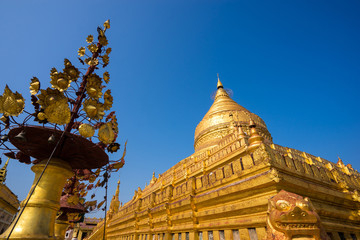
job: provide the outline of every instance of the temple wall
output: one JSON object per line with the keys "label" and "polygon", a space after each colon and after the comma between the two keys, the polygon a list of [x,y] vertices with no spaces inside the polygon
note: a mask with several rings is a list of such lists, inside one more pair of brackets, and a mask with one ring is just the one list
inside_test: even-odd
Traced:
{"label": "temple wall", "polygon": [[[266,235],[266,224],[268,204],[268,199],[278,193],[281,189],[301,195],[309,197],[318,213],[327,232],[334,239],[358,239],[360,231],[360,181],[360,174],[350,167],[332,163],[324,159],[296,150],[275,145],[268,145],[264,144],[254,151],[249,153],[246,139],[240,139],[237,135],[233,134],[222,140],[218,146],[206,151],[195,154],[181,161],[157,178],[152,178],[152,183],[143,190],[139,188],[135,193],[133,199],[120,208],[118,212],[109,218],[106,230],[107,239],[138,240],[211,240],[264,239]],[[101,222],[88,239],[102,239],[103,229]]]}

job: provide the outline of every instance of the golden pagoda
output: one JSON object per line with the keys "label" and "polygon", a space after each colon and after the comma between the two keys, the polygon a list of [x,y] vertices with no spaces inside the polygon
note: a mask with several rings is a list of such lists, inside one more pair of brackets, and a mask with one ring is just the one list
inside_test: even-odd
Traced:
{"label": "golden pagoda", "polygon": [[5,183],[7,172],[7,167],[9,162],[9,158],[4,165],[0,170],[0,234],[2,233],[8,228],[12,221],[15,215],[17,214],[20,203],[17,196],[7,187]]}
{"label": "golden pagoda", "polygon": [[[345,165],[341,160],[336,164],[308,153],[274,144],[265,123],[260,117],[241,106],[231,99],[219,79],[214,102],[196,128],[194,139],[195,152],[156,178],[154,173],[149,185],[143,189],[139,187],[130,201],[107,214],[106,223],[100,222],[88,239],[110,239],[133,240],[207,240],[314,239],[354,240],[360,238],[360,174],[349,165]],[[112,201],[118,201],[116,196]]]}

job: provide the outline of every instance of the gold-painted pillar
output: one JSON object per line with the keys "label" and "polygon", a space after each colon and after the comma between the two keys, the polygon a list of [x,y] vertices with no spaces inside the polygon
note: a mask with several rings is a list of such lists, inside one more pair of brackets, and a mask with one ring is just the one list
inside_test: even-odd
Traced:
{"label": "gold-painted pillar", "polygon": [[[21,216],[18,215],[11,226],[0,237],[0,239],[6,239],[18,218],[16,226],[10,236],[10,239],[29,239],[33,240],[54,239],[54,228],[56,215],[60,207],[60,198],[63,187],[67,178],[71,177],[72,173],[70,165],[66,162],[56,158],[52,158],[50,162],[28,203]],[[31,170],[35,173],[35,177],[31,190],[33,188],[41,173],[45,166],[47,159],[37,164],[32,166]],[[26,199],[20,205],[20,213],[26,201]]]}
{"label": "gold-painted pillar", "polygon": [[248,229],[239,229],[239,235],[241,240],[250,240],[250,238],[249,234]]}
{"label": "gold-painted pillar", "polygon": [[70,224],[67,221],[57,220],[55,222],[55,228],[54,230],[55,234],[55,238],[58,240],[63,240],[65,239],[65,235],[66,231]]}
{"label": "gold-painted pillar", "polygon": [[165,235],[164,240],[172,240],[172,234],[169,232],[165,232]]}
{"label": "gold-painted pillar", "polygon": [[266,239],[267,235],[265,227],[258,227],[260,228],[256,228],[256,232],[258,237],[258,239]]}
{"label": "gold-painted pillar", "polygon": [[198,231],[193,231],[189,232],[189,240],[199,240],[198,233]]}
{"label": "gold-painted pillar", "polygon": [[233,234],[232,230],[227,229],[227,230],[224,231],[225,239],[228,240],[233,240]]}
{"label": "gold-painted pillar", "polygon": [[219,231],[218,230],[214,230],[213,233],[213,239],[216,240],[220,240],[219,233]]}
{"label": "gold-painted pillar", "polygon": [[203,234],[203,240],[208,240],[209,238],[207,229],[206,232],[204,229]]}

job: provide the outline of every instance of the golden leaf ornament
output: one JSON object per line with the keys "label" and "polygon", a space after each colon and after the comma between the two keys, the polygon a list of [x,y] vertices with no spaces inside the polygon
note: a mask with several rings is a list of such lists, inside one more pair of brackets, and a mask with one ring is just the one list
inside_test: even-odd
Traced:
{"label": "golden leaf ornament", "polygon": [[98,64],[98,59],[94,58],[87,58],[86,60],[85,58],[85,63],[91,66],[99,65]]}
{"label": "golden leaf ornament", "polygon": [[105,144],[109,144],[113,142],[115,139],[115,133],[112,128],[112,123],[109,122],[104,124],[99,128],[98,135],[99,140]]}
{"label": "golden leaf ornament", "polygon": [[102,35],[98,37],[98,39],[101,45],[104,46],[108,45],[108,41],[105,35]]}
{"label": "golden leaf ornament", "polygon": [[104,94],[104,109],[106,110],[110,110],[112,106],[113,102],[113,98],[111,94],[111,90],[109,88]]}
{"label": "golden leaf ornament", "polygon": [[88,43],[92,43],[93,41],[93,36],[91,35],[89,35],[86,40]]}
{"label": "golden leaf ornament", "polygon": [[65,59],[64,62],[65,68],[63,69],[64,73],[66,73],[69,79],[74,80],[75,80],[80,77],[80,72],[77,68],[73,66],[71,62],[67,59]]}
{"label": "golden leaf ornament", "polygon": [[110,77],[109,71],[108,73],[107,71],[103,73],[103,78],[106,83],[109,83]]}
{"label": "golden leaf ornament", "polygon": [[83,109],[88,117],[93,120],[97,120],[102,119],[105,114],[104,111],[104,105],[95,100],[91,99],[88,99],[84,101],[83,105]]}
{"label": "golden leaf ornament", "polygon": [[111,53],[112,49],[112,47],[111,49],[110,47],[106,49],[106,54],[109,55]]}
{"label": "golden leaf ornament", "polygon": [[51,83],[53,88],[56,89],[60,90],[58,91],[63,91],[70,87],[71,79],[69,79],[67,75],[63,73],[60,73],[56,72],[52,74],[50,74],[51,81],[49,82]]}
{"label": "golden leaf ornament", "polygon": [[89,138],[93,136],[95,132],[95,131],[94,127],[89,124],[81,124],[79,127],[79,131],[80,135],[86,138]]}
{"label": "golden leaf ornament", "polygon": [[112,123],[113,128],[116,133],[118,133],[118,124],[116,116],[114,115],[110,122]]}
{"label": "golden leaf ornament", "polygon": [[98,209],[102,207],[101,206],[105,203],[106,200],[104,200],[100,202],[97,207]]}
{"label": "golden leaf ornament", "polygon": [[29,87],[31,95],[33,95],[37,94],[40,88],[40,82],[37,77],[33,77],[31,80],[30,87]]}
{"label": "golden leaf ornament", "polygon": [[98,49],[97,45],[93,43],[93,44],[88,45],[88,48],[90,52],[94,53],[98,51]]}
{"label": "golden leaf ornament", "polygon": [[6,85],[2,96],[0,96],[0,113],[2,113],[6,116],[18,116],[23,110],[25,106],[25,101],[21,94],[17,92],[13,93],[8,86],[9,85]]}
{"label": "golden leaf ornament", "polygon": [[109,62],[109,56],[107,55],[103,55],[102,58],[104,64],[107,65]]}
{"label": "golden leaf ornament", "polygon": [[61,125],[68,124],[70,121],[71,114],[70,109],[66,101],[55,101],[55,102],[46,107],[44,111],[46,117],[49,122]]}
{"label": "golden leaf ornament", "polygon": [[41,92],[38,96],[38,103],[42,106],[40,107],[44,109],[48,106],[55,102],[57,102],[62,101],[66,103],[67,101],[67,99],[63,93],[56,89],[47,88],[46,90],[41,89],[40,92]]}
{"label": "golden leaf ornament", "polygon": [[81,57],[85,55],[85,53],[86,49],[84,47],[80,47],[78,51],[78,55]]}
{"label": "golden leaf ornament", "polygon": [[110,27],[110,20],[108,20],[104,22],[104,27],[105,29],[109,29]]}
{"label": "golden leaf ornament", "polygon": [[97,99],[101,98],[102,94],[102,88],[101,83],[102,83],[101,79],[98,75],[94,74],[93,74],[88,78],[88,82],[86,86],[86,90],[90,98]]}

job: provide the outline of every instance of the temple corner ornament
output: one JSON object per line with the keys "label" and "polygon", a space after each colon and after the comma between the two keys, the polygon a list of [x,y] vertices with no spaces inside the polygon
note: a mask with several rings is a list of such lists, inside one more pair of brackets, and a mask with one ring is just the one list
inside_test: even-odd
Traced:
{"label": "temple corner ornament", "polygon": [[303,239],[330,240],[322,225],[320,218],[310,200],[306,196],[305,198],[299,195],[282,190],[277,194],[269,199],[268,207],[267,228],[267,240],[284,240],[300,238]]}

